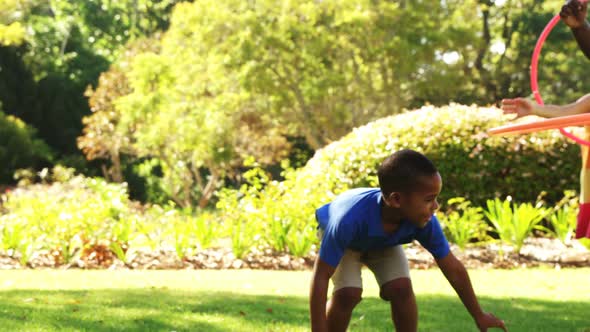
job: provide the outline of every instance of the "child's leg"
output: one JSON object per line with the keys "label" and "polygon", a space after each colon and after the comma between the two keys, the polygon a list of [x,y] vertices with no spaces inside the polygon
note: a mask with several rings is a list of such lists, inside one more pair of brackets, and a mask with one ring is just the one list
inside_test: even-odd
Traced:
{"label": "child's leg", "polygon": [[391,314],[397,331],[401,332],[404,331],[417,331],[417,305],[410,278],[400,278],[388,282],[382,286],[381,297],[385,300],[390,301],[391,305]]}
{"label": "child's leg", "polygon": [[380,298],[391,303],[392,317],[397,332],[417,331],[417,307],[415,297],[410,279],[408,261],[401,245],[379,251],[373,251],[366,254],[364,261],[374,274],[380,287]]}
{"label": "child's leg", "polygon": [[354,308],[361,300],[362,292],[362,287],[360,253],[355,251],[347,250],[335,271],[332,279],[334,286],[334,290],[331,298],[328,302],[327,309],[327,316],[329,331],[346,331]]}

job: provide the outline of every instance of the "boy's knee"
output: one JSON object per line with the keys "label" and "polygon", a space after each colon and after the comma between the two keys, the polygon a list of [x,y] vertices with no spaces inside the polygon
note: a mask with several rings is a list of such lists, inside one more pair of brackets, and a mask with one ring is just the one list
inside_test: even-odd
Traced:
{"label": "boy's knee", "polygon": [[409,299],[414,296],[411,281],[409,278],[400,278],[388,282],[384,284],[381,288],[380,292],[380,296],[383,300],[388,301],[392,301],[396,299],[401,301]]}
{"label": "boy's knee", "polygon": [[350,309],[354,308],[362,299],[362,288],[345,287],[338,290],[333,294],[333,299],[340,307],[344,307]]}

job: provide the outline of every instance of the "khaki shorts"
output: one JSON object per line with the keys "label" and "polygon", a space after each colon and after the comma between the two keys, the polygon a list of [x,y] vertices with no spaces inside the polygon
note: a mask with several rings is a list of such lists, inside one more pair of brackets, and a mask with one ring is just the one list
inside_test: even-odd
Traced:
{"label": "khaki shorts", "polygon": [[[410,278],[409,265],[401,244],[396,246],[387,248],[380,250],[369,251],[364,253],[352,250],[346,250],[331,279],[334,285],[333,292],[345,287],[362,288],[362,283],[361,270],[363,265],[366,265],[373,273],[380,288],[387,282],[401,278]],[[321,242],[323,237],[323,231],[318,228],[317,236]]]}
{"label": "khaki shorts", "polygon": [[401,245],[363,253],[351,250],[346,250],[343,257],[338,265],[332,278],[334,286],[333,291],[347,287],[362,288],[362,282],[361,271],[362,265],[366,265],[373,273],[380,288],[387,282],[401,278],[410,278],[409,267],[407,259]]}

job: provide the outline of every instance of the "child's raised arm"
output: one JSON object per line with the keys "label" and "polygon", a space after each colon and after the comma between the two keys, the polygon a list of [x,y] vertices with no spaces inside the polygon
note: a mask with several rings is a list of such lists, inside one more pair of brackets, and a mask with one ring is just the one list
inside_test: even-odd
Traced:
{"label": "child's raised arm", "polygon": [[502,101],[501,107],[505,114],[517,114],[516,118],[518,118],[530,115],[536,115],[542,117],[549,118],[587,113],[590,113],[590,94],[589,94],[582,97],[573,103],[565,105],[539,105],[532,101],[524,98],[504,99]]}

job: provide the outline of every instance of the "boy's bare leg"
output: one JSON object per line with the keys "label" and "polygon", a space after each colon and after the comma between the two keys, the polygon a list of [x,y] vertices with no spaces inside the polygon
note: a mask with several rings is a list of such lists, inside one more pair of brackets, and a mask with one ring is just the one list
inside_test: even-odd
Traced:
{"label": "boy's bare leg", "polygon": [[417,331],[417,322],[418,318],[416,300],[413,291],[411,281],[409,278],[401,278],[387,282],[381,289],[381,298],[391,303],[391,312],[393,321],[397,332],[413,332]]}
{"label": "boy's bare leg", "polygon": [[330,332],[345,332],[347,328],[354,308],[361,300],[362,292],[362,288],[345,287],[337,290],[328,302],[327,309],[327,313],[328,327]]}

